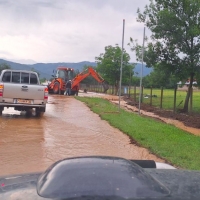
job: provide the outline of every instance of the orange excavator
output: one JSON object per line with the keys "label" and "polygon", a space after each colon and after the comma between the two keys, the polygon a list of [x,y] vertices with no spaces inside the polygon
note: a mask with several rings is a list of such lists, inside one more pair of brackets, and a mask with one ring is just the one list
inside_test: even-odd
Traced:
{"label": "orange excavator", "polygon": [[91,67],[89,67],[84,71],[80,73],[73,78],[73,71],[75,71],[71,68],[63,67],[58,67],[56,71],[56,75],[49,85],[48,86],[49,91],[50,93],[59,94],[64,94],[64,93],[66,90],[66,83],[69,79],[70,80],[72,81],[71,92],[72,95],[78,95],[79,90],[79,86],[80,82],[86,78],[86,77],[91,76],[100,83],[102,83],[104,90],[105,93],[109,88],[109,87],[105,80]]}
{"label": "orange excavator", "polygon": [[75,71],[71,68],[65,67],[59,66],[61,67],[57,67],[56,74],[51,76],[55,77],[54,78],[48,85],[48,87],[49,93],[60,94],[64,94],[64,93],[66,89],[66,82],[71,79],[72,79],[74,72]]}

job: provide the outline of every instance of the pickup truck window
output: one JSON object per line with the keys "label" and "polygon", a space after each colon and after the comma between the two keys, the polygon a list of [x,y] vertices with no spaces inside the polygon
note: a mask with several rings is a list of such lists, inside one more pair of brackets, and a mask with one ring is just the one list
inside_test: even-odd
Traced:
{"label": "pickup truck window", "polygon": [[29,73],[26,73],[22,72],[21,75],[21,83],[29,84]]}
{"label": "pickup truck window", "polygon": [[20,72],[12,72],[12,82],[15,83],[20,83]]}
{"label": "pickup truck window", "polygon": [[10,82],[11,78],[11,72],[5,72],[2,79],[3,82]]}
{"label": "pickup truck window", "polygon": [[30,84],[38,84],[37,76],[34,74],[30,74]]}
{"label": "pickup truck window", "polygon": [[37,85],[39,84],[37,75],[33,73],[25,72],[8,71],[7,71],[5,72],[4,73],[2,79],[3,82],[22,83],[20,84],[32,84]]}

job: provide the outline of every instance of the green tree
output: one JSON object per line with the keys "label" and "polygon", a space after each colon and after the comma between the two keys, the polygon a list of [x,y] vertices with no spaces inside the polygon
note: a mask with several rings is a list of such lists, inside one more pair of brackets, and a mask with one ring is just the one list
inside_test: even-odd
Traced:
{"label": "green tree", "polygon": [[[113,46],[106,46],[105,49],[105,53],[101,53],[100,56],[95,58],[96,59],[97,67],[96,69],[109,84],[114,85],[116,89],[115,92],[117,94],[119,87],[120,76],[121,60],[122,51],[120,47],[117,45]],[[128,53],[127,54],[125,50],[123,50],[123,56],[122,75],[122,84],[127,83],[129,82],[130,78],[130,72],[133,70],[134,66],[130,64],[129,63],[130,57]]]}
{"label": "green tree", "polygon": [[143,82],[144,87],[148,87],[158,88],[162,87],[170,89],[177,87],[178,78],[173,75],[170,71],[166,69],[160,70],[160,67],[156,65],[151,73],[145,77],[144,78],[145,80]]}
{"label": "green tree", "polygon": [[73,69],[72,79],[73,79],[80,73],[79,69],[75,69],[74,71]]}
{"label": "green tree", "polygon": [[131,80],[131,85],[134,85],[139,86],[140,84],[140,77],[134,76],[133,76]]}
{"label": "green tree", "polygon": [[5,69],[10,69],[11,68],[10,65],[6,64],[8,63],[3,63],[1,64],[0,65],[0,73],[1,75],[1,71]]}
{"label": "green tree", "polygon": [[[190,78],[190,83],[187,94],[185,100],[183,111],[188,113],[188,105],[193,81],[195,76],[199,76],[200,70],[199,53],[200,55],[200,0],[150,0],[150,5],[147,5],[143,13],[138,8],[138,21],[144,23],[150,29],[152,33],[151,37],[152,41],[148,43],[146,49],[145,48],[144,60],[148,66],[155,66],[157,63],[160,68],[160,70],[164,69],[168,69],[170,72],[181,80],[185,79]],[[141,59],[141,46],[137,44],[134,44],[132,49],[135,51],[138,59]]]}
{"label": "green tree", "polygon": [[47,79],[43,77],[43,78],[40,79],[40,83],[46,82],[47,80]]}

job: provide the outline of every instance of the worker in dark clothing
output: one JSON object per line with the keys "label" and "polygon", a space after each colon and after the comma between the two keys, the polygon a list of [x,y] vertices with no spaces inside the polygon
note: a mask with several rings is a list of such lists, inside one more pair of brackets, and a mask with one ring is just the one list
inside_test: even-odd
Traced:
{"label": "worker in dark clothing", "polygon": [[71,94],[71,86],[72,84],[70,79],[66,84],[66,95],[70,96]]}

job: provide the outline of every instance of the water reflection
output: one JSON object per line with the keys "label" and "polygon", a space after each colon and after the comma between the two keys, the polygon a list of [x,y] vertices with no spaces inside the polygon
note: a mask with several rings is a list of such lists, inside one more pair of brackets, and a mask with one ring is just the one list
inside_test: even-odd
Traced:
{"label": "water reflection", "polygon": [[44,119],[33,116],[28,115],[24,112],[15,111],[11,109],[4,111],[0,119],[0,157],[1,169],[0,174],[3,175],[9,174],[22,173],[38,171],[41,168],[38,166],[43,166],[43,153],[42,144],[44,140],[43,132],[44,133],[43,127],[43,123]]}

